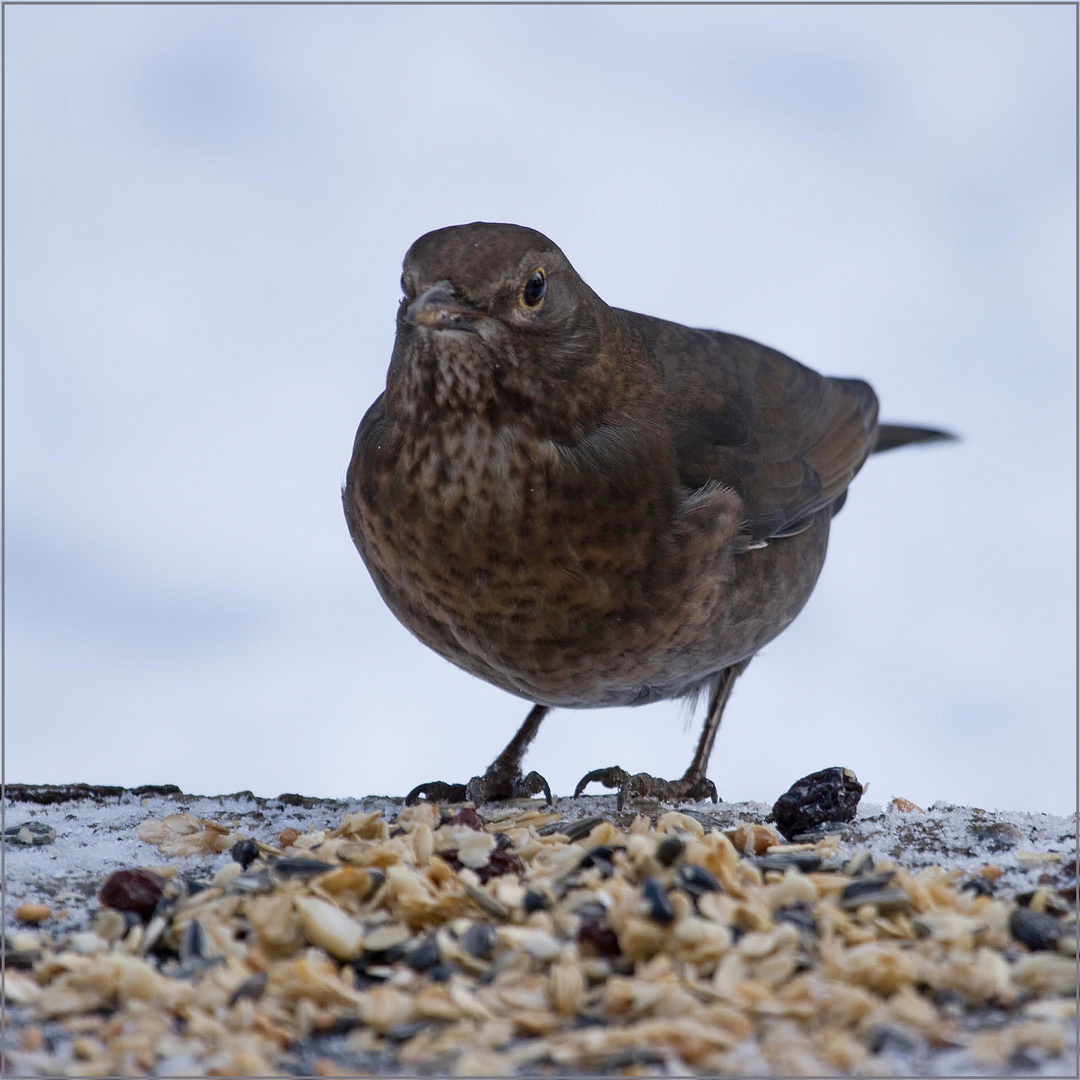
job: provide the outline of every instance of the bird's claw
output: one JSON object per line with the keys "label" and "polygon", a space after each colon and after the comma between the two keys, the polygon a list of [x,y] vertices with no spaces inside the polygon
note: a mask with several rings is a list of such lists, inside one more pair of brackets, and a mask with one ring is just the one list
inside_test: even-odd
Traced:
{"label": "bird's claw", "polygon": [[465,785],[466,797],[477,806],[487,802],[529,798],[542,792],[549,806],[553,801],[548,783],[542,775],[535,771],[531,772],[523,777],[520,772],[508,777],[498,773],[486,773],[481,777],[474,777]]}
{"label": "bird's claw", "polygon": [[422,796],[428,801],[444,803],[460,803],[468,801],[477,806],[490,802],[529,798],[542,792],[549,806],[553,801],[549,786],[545,778],[535,770],[524,776],[518,772],[511,775],[489,771],[482,776],[476,776],[465,784],[436,781],[418,785],[405,798],[406,805],[417,803]]}
{"label": "bird's claw", "polygon": [[676,781],[670,781],[654,777],[647,773],[629,774],[618,765],[591,771],[578,782],[574,792],[576,798],[591,781],[601,782],[605,787],[617,789],[617,807],[621,810],[625,801],[646,798],[652,798],[662,802],[695,802],[709,798],[714,803],[720,801],[715,784],[705,776],[684,777]]}
{"label": "bird's claw", "polygon": [[412,805],[420,801],[422,796],[431,802],[460,803],[466,801],[466,791],[467,785],[458,783],[450,783],[438,781],[419,784],[405,796],[405,805]]}

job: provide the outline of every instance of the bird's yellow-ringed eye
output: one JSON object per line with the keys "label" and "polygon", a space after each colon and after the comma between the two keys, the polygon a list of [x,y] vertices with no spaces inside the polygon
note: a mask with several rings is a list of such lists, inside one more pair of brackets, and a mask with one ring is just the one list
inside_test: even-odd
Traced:
{"label": "bird's yellow-ringed eye", "polygon": [[520,300],[523,305],[532,308],[537,307],[544,298],[546,291],[546,276],[543,269],[539,268],[529,277],[522,289]]}

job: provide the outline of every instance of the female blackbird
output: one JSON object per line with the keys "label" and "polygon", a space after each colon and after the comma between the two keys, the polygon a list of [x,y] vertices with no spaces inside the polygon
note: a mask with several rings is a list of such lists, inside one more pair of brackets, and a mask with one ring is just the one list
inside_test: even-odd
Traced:
{"label": "female blackbird", "polygon": [[877,396],[863,380],[824,377],[771,348],[730,334],[688,327],[609,306],[587,286],[555,244],[538,232],[511,224],[475,223],[432,231],[416,241],[405,256],[396,337],[385,388],[360,423],[342,496],[350,532],[385,603],[420,640],[457,665],[535,704],[521,728],[485,774],[465,784],[428,783],[408,796],[481,802],[551,792],[539,773],[522,776],[521,758],[549,708],[631,705],[708,692],[708,709],[700,742],[683,778],[671,782],[613,767],[588,773],[574,794],[595,778],[626,796],[684,800],[718,796],[705,771],[723,710],[735,679],[757,651],[789,625],[810,596],[824,561],[831,519],[844,502],[849,484],[869,454],[905,444],[952,437],[933,429],[879,424]]}

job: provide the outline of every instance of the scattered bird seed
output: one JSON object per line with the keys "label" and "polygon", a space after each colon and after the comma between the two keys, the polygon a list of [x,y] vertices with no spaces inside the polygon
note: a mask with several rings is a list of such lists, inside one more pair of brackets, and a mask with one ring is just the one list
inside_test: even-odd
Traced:
{"label": "scattered bird seed", "polygon": [[198,919],[190,919],[179,941],[179,956],[182,964],[187,964],[192,961],[204,959],[206,944],[204,931]]}
{"label": "scattered bird seed", "polygon": [[273,862],[271,870],[274,875],[281,878],[305,879],[311,878],[336,868],[337,864],[324,862],[319,860],[300,857],[283,857]]}
{"label": "scattered bird seed", "polygon": [[534,889],[530,889],[525,892],[523,900],[523,906],[526,913],[532,913],[536,911],[551,909],[552,904],[552,900],[542,893]]}
{"label": "scattered bird seed", "polygon": [[811,872],[821,867],[823,861],[821,856],[814,852],[808,851],[771,854],[758,857],[754,863],[763,871],[769,870],[784,871],[791,866],[802,872]]}
{"label": "scattered bird seed", "polygon": [[721,892],[721,887],[716,878],[701,866],[694,863],[686,863],[681,866],[676,875],[678,884],[685,892],[696,898],[701,896],[708,892]]}
{"label": "scattered bird seed", "polygon": [[441,958],[440,951],[436,938],[432,935],[424,938],[416,945],[404,953],[404,962],[413,970],[419,972],[427,971],[439,962]]}
{"label": "scattered bird seed", "polygon": [[855,853],[843,868],[843,873],[850,877],[859,877],[873,872],[875,863],[872,854],[869,850],[864,849]]}
{"label": "scattered bird seed", "polygon": [[461,938],[462,948],[471,955],[480,959],[486,960],[490,959],[497,941],[497,936],[491,925],[485,922],[476,922],[471,924]]}
{"label": "scattered bird seed", "polygon": [[[868,852],[842,860],[835,839],[807,851],[776,849],[775,833],[756,822],[725,829],[672,812],[652,826],[644,817],[563,822],[541,837],[552,815],[509,809],[490,833],[480,818],[425,803],[399,810],[392,831],[378,814],[348,814],[341,825],[293,837],[295,853],[285,858],[260,845],[272,868],[254,872],[235,858],[216,868],[212,887],[180,877],[120,877],[109,886],[131,904],[134,882],[152,885],[138,910],[103,905],[87,928],[66,934],[16,927],[7,935],[4,996],[22,1030],[64,1030],[57,1045],[26,1035],[23,1058],[35,1075],[206,1075],[422,1075],[499,1074],[822,1075],[895,1073],[897,1054],[920,1057],[946,1045],[984,1055],[983,1070],[1058,1066],[1075,1016],[1074,914],[1059,894],[1057,872],[1016,898],[975,890],[991,867],[960,885],[961,875],[938,868],[876,872]],[[453,865],[465,826],[492,858],[484,867]],[[236,840],[186,813],[206,834]],[[580,842],[599,826],[588,852]],[[484,878],[497,857],[507,864]]]}
{"label": "scattered bird seed", "polygon": [[841,902],[850,902],[854,901],[867,902],[860,898],[876,892],[889,885],[895,876],[895,871],[890,870],[876,874],[865,874],[845,887],[841,895]]}
{"label": "scattered bird seed", "polygon": [[1009,921],[1009,928],[1013,937],[1035,951],[1039,951],[1055,949],[1059,940],[1063,935],[1064,929],[1062,920],[1048,913],[1034,911],[1027,907],[1019,906],[1012,914]]}
{"label": "scattered bird seed", "polygon": [[257,972],[243,981],[231,994],[228,1000],[229,1007],[234,1006],[239,1000],[257,1000],[264,994],[268,981],[268,976],[266,972]]}
{"label": "scattered bird seed", "polygon": [[686,846],[683,840],[673,835],[669,835],[661,839],[656,850],[656,857],[662,866],[670,868],[682,855]]}
{"label": "scattered bird seed", "polygon": [[603,816],[586,817],[573,822],[562,821],[553,823],[538,830],[539,835],[546,836],[561,834],[566,836],[570,842],[574,842],[588,835],[598,825],[606,820]]}
{"label": "scattered bird seed", "polygon": [[663,925],[668,925],[674,921],[676,913],[665,889],[656,878],[650,876],[645,879],[642,887],[644,896],[649,905],[649,917],[654,921]]}
{"label": "scattered bird seed", "polygon": [[251,864],[259,855],[259,849],[257,843],[250,839],[245,839],[236,842],[231,848],[230,853],[233,859],[246,871]]}

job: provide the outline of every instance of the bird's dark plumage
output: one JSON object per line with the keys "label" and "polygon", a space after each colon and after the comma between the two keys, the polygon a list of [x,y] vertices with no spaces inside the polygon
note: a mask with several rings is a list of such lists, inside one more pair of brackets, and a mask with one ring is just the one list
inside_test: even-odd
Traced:
{"label": "bird's dark plumage", "polygon": [[879,424],[877,396],[865,381],[824,377],[775,350],[731,334],[697,329],[610,307],[585,284],[557,247],[541,234],[518,226],[477,223],[434,231],[417,240],[405,257],[396,340],[384,392],[360,424],[343,494],[351,534],[384,600],[409,629],[448,660],[537,704],[508,750],[472,785],[425,785],[432,797],[503,797],[541,790],[542,777],[520,775],[520,760],[547,708],[634,704],[710,690],[706,731],[687,775],[675,783],[605,769],[591,777],[620,786],[622,793],[695,798],[710,790],[704,769],[732,682],[756,651],[788,625],[810,596],[825,556],[830,521],[869,454],[908,443],[950,437],[933,429]]}

